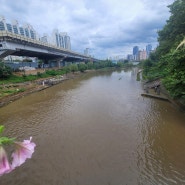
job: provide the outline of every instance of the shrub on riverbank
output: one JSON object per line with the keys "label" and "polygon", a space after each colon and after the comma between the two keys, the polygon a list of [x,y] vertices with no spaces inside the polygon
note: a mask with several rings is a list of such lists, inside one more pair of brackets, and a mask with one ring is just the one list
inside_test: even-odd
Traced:
{"label": "shrub on riverbank", "polygon": [[12,75],[12,69],[4,64],[1,60],[0,63],[0,78],[5,79],[3,78],[7,78]]}
{"label": "shrub on riverbank", "polygon": [[42,72],[37,72],[36,76],[32,74],[26,75],[25,72],[22,74],[22,76],[9,73],[11,74],[5,78],[1,78],[0,76],[1,81],[0,82],[0,86],[1,84],[16,83],[20,83],[28,81],[33,81],[41,78],[45,78],[53,76],[63,75],[67,74],[66,75],[71,72],[77,72],[75,71],[85,72],[85,70],[90,70],[95,69],[95,70],[99,69],[103,69],[115,67],[120,68],[126,67],[130,67],[133,65],[128,63],[123,63],[123,65],[119,65],[121,64],[120,62],[117,64],[110,62],[112,61],[106,60],[107,61],[102,61],[94,63],[92,62],[76,64],[74,64],[57,69],[47,69],[41,73]]}

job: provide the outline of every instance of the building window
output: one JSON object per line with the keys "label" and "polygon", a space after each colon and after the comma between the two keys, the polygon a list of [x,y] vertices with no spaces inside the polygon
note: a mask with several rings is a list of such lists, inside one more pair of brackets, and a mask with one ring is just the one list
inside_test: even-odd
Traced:
{"label": "building window", "polygon": [[16,25],[13,25],[13,29],[15,34],[18,34],[18,29]]}
{"label": "building window", "polygon": [[7,23],[7,30],[10,32],[12,32],[12,25]]}
{"label": "building window", "polygon": [[25,28],[25,33],[26,37],[29,37],[29,32],[27,28]]}
{"label": "building window", "polygon": [[24,35],[24,30],[21,26],[19,29],[20,30],[20,34],[24,36],[25,34]]}
{"label": "building window", "polygon": [[5,27],[3,22],[1,20],[0,23],[0,29],[1,31],[5,30]]}
{"label": "building window", "polygon": [[35,39],[35,35],[33,31],[34,30],[30,30],[30,35],[32,39]]}

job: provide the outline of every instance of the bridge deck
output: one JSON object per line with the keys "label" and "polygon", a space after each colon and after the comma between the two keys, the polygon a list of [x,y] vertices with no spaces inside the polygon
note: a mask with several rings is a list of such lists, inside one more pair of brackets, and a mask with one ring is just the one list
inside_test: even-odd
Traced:
{"label": "bridge deck", "polygon": [[[0,31],[0,51],[11,50],[11,48],[6,46],[5,42],[6,43],[15,43],[24,46],[31,46],[33,49],[33,47],[47,50],[47,53],[44,53],[44,55],[55,55],[59,57],[66,57],[64,56],[75,58],[90,59],[92,60],[94,59],[89,56],[87,56],[73,51],[58,47],[57,47],[54,45],[47,43],[42,42],[35,39],[28,38],[24,36],[17,34],[12,33],[7,31]],[[18,52],[20,48],[15,48],[13,49],[17,52],[12,53],[13,56],[14,54],[20,56],[21,54],[22,53]],[[25,48],[24,52],[29,50]],[[34,51],[31,51],[30,50],[30,54],[32,52],[33,55]],[[22,52],[23,54],[23,50],[22,48]],[[94,60],[98,60],[96,59],[95,59]]]}

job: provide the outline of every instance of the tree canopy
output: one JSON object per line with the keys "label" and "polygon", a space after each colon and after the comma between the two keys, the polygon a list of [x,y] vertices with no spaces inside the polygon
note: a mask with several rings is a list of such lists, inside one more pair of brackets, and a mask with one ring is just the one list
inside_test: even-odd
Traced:
{"label": "tree canopy", "polygon": [[183,0],[176,0],[174,3],[168,6],[170,10],[171,15],[169,19],[170,20],[167,20],[166,24],[163,28],[163,29],[158,32],[158,38],[159,46],[157,49],[157,50],[159,53],[159,55],[163,55],[167,53],[173,48],[177,47],[178,44],[184,39],[185,35],[185,1]]}
{"label": "tree canopy", "polygon": [[0,60],[0,78],[6,78],[12,74],[12,69],[8,66],[7,66],[2,62]]}
{"label": "tree canopy", "polygon": [[156,52],[151,55],[149,59],[145,61],[143,66],[144,70],[143,74],[146,78],[150,79],[159,77],[163,79],[163,83],[166,88],[172,96],[172,97],[177,98],[183,99],[185,103],[185,47],[183,47],[185,42],[185,0],[175,0],[172,4],[168,6],[171,14],[169,18],[163,28],[163,29],[158,32],[158,40],[159,44],[156,50]]}

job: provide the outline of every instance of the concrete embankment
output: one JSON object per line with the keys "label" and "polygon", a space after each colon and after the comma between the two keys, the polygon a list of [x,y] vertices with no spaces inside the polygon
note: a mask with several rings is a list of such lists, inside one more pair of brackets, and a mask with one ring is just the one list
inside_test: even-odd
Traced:
{"label": "concrete embankment", "polygon": [[150,94],[146,93],[142,93],[141,96],[152,98],[158,99],[161,100],[168,101],[170,100],[166,97],[165,97],[158,95]]}
{"label": "concrete embankment", "polygon": [[184,111],[185,111],[185,104],[180,101],[179,99],[175,100],[171,97],[165,88],[162,84],[160,79],[156,79],[156,80],[145,82],[143,82],[143,87],[144,91],[145,92],[141,93],[141,96],[145,97],[158,99],[161,100],[168,101],[173,104],[176,108],[181,110]]}

